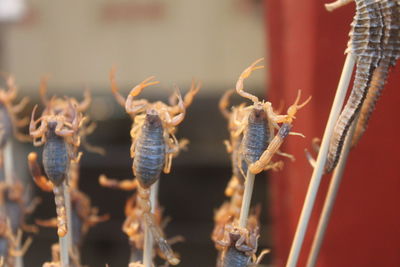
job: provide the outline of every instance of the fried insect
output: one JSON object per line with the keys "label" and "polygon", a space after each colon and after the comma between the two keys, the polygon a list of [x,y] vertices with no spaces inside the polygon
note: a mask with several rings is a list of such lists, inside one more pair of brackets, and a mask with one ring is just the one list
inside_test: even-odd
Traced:
{"label": "fried insect", "polygon": [[[82,116],[73,106],[74,112],[71,124],[64,110],[55,115],[50,112],[46,116],[47,112],[37,120],[34,119],[37,107],[36,105],[32,113],[30,128],[30,135],[34,138],[33,142],[34,146],[44,145],[43,152],[43,162],[44,170],[49,180],[49,182],[42,173],[37,161],[37,153],[31,152],[28,156],[28,162],[30,170],[35,182],[41,184],[45,187],[52,188],[55,196],[58,226],[58,235],[62,237],[67,233],[67,223],[64,194],[64,182],[68,174],[68,169],[70,165],[71,161],[79,161],[79,157],[75,152],[80,143],[80,138],[77,133],[82,121]],[[36,124],[41,123],[38,128]]]}
{"label": "fried insect", "polygon": [[[353,140],[353,146],[357,143],[366,129],[370,117],[375,107],[377,101],[383,89],[388,75],[389,69],[395,65],[400,55],[400,3],[396,0],[355,0],[356,6],[356,13],[351,26],[350,38],[346,52],[353,54],[356,58],[357,69],[352,91],[346,104],[336,123],[330,143],[327,161],[325,167],[325,172],[329,172],[333,170],[338,163],[344,142],[350,127],[356,116],[360,113]],[[341,0],[326,5],[327,9],[331,11],[351,2],[350,0]]]}
{"label": "fried insect", "polygon": [[33,239],[28,238],[20,249],[18,247],[21,242],[22,232],[19,228],[14,235],[13,230],[9,220],[6,214],[7,207],[6,206],[6,192],[8,185],[1,181],[0,186],[0,257],[2,264],[1,266],[15,266],[15,257],[23,256],[29,247]]}
{"label": "fried insect", "polygon": [[[245,79],[249,77],[252,72],[257,69],[264,68],[256,65],[263,59],[259,59],[252,64],[242,72],[236,84],[236,90],[238,94],[253,101],[253,105],[244,108],[245,113],[242,115],[240,120],[234,122],[238,130],[233,134],[237,135],[244,134],[240,146],[240,151],[242,158],[239,162],[239,166],[243,171],[244,177],[248,166],[251,173],[256,174],[264,170],[273,169],[279,169],[283,167],[283,162],[272,162],[271,159],[276,154],[287,157],[293,160],[293,156],[279,151],[279,149],[287,135],[303,135],[291,131],[293,121],[298,110],[305,106],[311,100],[311,96],[301,104],[298,104],[301,96],[300,90],[295,101],[287,110],[287,115],[279,115],[275,113],[270,102],[259,101],[257,97],[244,91],[244,87],[243,83]],[[274,137],[275,129],[279,131]],[[279,122],[282,126],[278,126]]]}
{"label": "fried insect", "polygon": [[[178,90],[175,94],[175,97],[170,98],[173,105],[169,106],[159,101],[151,103],[144,99],[136,100],[135,97],[139,95],[145,87],[160,83],[157,81],[150,81],[155,77],[149,77],[132,89],[125,102],[125,110],[134,120],[130,134],[132,139],[132,143],[130,151],[133,159],[133,172],[139,183],[138,192],[138,204],[143,212],[141,218],[143,222],[149,229],[158,246],[170,264],[175,265],[179,263],[179,259],[177,258],[168,244],[161,229],[158,225],[154,216],[151,212],[150,191],[150,186],[158,180],[161,172],[168,173],[170,172],[173,157],[177,156],[180,150],[186,145],[187,141],[178,142],[174,134],[176,131],[176,126],[182,122],[185,116],[187,106],[191,104],[193,98],[200,88],[193,81],[191,89],[185,97],[185,102],[182,98]],[[113,93],[121,105],[123,97],[119,96],[115,80],[115,70],[112,70],[110,76]]]}
{"label": "fried insect", "polygon": [[217,267],[241,267],[256,266],[260,263],[264,256],[269,250],[262,251],[258,257],[255,254],[258,248],[259,228],[259,212],[253,212],[253,214],[249,217],[247,227],[245,228],[238,227],[235,223],[225,225],[223,236],[222,238],[216,241],[216,243],[221,251],[220,256],[217,262]]}
{"label": "fried insect", "polygon": [[33,225],[29,225],[25,223],[24,218],[27,215],[32,213],[40,202],[40,198],[35,198],[31,200],[29,204],[27,198],[27,191],[23,184],[18,180],[16,179],[14,183],[10,185],[4,183],[3,190],[0,192],[5,201],[6,212],[10,223],[13,234],[17,234],[18,230],[22,229],[23,231],[35,233],[38,231],[37,227]]}
{"label": "fried insect", "polygon": [[18,90],[13,77],[11,76],[6,77],[6,82],[8,89],[0,89],[0,155],[0,166],[4,165],[3,164],[3,155],[2,151],[10,138],[13,134],[20,142],[26,142],[31,141],[30,137],[19,132],[19,128],[24,127],[29,124],[29,118],[18,119],[17,114],[21,112],[29,101],[27,97],[25,97],[17,104],[13,105],[12,102],[16,99]]}

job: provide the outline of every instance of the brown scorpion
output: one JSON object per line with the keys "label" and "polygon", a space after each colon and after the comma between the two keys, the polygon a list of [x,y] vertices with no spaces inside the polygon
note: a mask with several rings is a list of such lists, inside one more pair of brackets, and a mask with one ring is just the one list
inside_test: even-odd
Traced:
{"label": "brown scorpion", "polygon": [[[162,231],[156,221],[155,215],[151,213],[150,190],[150,186],[158,180],[162,171],[166,174],[170,172],[173,157],[177,155],[187,142],[178,142],[174,134],[176,131],[176,126],[182,122],[184,118],[186,110],[186,106],[179,92],[172,98],[172,102],[179,102],[174,105],[169,106],[159,101],[151,103],[144,99],[138,100],[133,99],[140,94],[145,87],[159,83],[156,81],[150,81],[155,77],[149,77],[132,89],[126,100],[125,105],[126,111],[134,120],[130,134],[132,139],[132,143],[130,151],[133,159],[133,174],[137,179],[139,184],[138,189],[138,204],[143,212],[141,218],[143,223],[147,226],[160,250],[170,264],[175,265],[179,263],[179,259],[175,256]],[[190,99],[186,104],[189,105],[194,96],[198,91],[200,87],[193,82],[192,87],[185,99]],[[110,76],[113,92],[118,92],[114,76],[115,71],[113,69]]]}

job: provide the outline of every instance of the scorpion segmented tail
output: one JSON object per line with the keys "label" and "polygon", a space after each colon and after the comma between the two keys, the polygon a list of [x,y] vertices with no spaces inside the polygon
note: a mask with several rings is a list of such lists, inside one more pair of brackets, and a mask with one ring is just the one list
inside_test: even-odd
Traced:
{"label": "scorpion segmented tail", "polygon": [[180,261],[175,255],[171,247],[168,243],[161,228],[159,227],[153,214],[144,212],[143,216],[144,220],[147,226],[151,232],[153,237],[157,244],[161,252],[165,257],[169,264],[174,265],[176,265],[180,263]]}
{"label": "scorpion segmented tail", "polygon": [[54,187],[53,191],[55,195],[56,212],[57,214],[58,236],[63,237],[66,235],[67,231],[67,221],[66,206],[65,202],[64,193],[65,188],[63,184]]}
{"label": "scorpion segmented tail", "polygon": [[381,59],[383,51],[380,45],[384,36],[384,23],[379,4],[373,0],[356,0],[356,14],[352,23],[352,29],[350,33],[350,40],[346,52],[352,53],[357,59],[356,73],[352,91],[346,104],[336,123],[333,134],[331,139],[325,168],[325,172],[331,172],[336,166],[340,156],[345,138],[352,123],[360,110],[368,92],[373,74]]}

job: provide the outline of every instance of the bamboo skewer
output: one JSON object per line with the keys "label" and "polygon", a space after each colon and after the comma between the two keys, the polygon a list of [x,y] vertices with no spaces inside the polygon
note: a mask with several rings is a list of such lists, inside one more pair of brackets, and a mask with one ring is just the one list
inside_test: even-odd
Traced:
{"label": "bamboo skewer", "polygon": [[254,185],[255,175],[256,174],[251,173],[249,169],[248,168],[245,183],[245,187],[244,192],[241,209],[239,220],[239,227],[241,227],[245,228],[247,225],[247,221],[250,207],[252,194]]}
{"label": "bamboo skewer", "polygon": [[355,57],[350,53],[348,52],[344,65],[334,100],[324,133],[320,149],[310,182],[305,200],[295,234],[286,266],[289,267],[295,267],[297,264],[299,256],[303,243],[308,224],[314,204],[324,170],[330,140],[336,122],[341,111],[352,74],[355,63]]}
{"label": "bamboo skewer", "polygon": [[330,182],[329,188],[320,217],[318,225],[314,238],[311,250],[308,259],[306,267],[312,267],[316,264],[318,257],[324,238],[333,208],[346,165],[347,160],[351,146],[355,130],[359,116],[357,116],[352,125],[344,144],[340,159],[337,166],[334,171],[333,176]]}
{"label": "bamboo skewer", "polygon": [[70,222],[71,218],[70,219],[71,209],[70,200],[68,187],[67,185],[67,181],[64,181],[62,186],[64,187],[64,196],[66,205],[65,205],[67,217],[68,230],[66,235],[63,237],[59,237],[60,253],[60,259],[61,267],[69,267],[69,256],[71,237],[71,226]]}
{"label": "bamboo skewer", "polygon": [[14,170],[14,164],[13,151],[13,147],[12,140],[8,140],[6,144],[3,152],[4,164],[4,172],[5,180],[6,184],[11,185],[13,184]]}
{"label": "bamboo skewer", "polygon": [[[144,248],[143,255],[143,263],[145,267],[152,267],[153,265],[152,261],[153,257],[153,249],[154,245],[153,242],[153,237],[150,230],[148,228],[146,223],[145,225]],[[157,198],[159,183],[159,181],[158,181],[150,187],[150,195],[151,211],[154,215],[156,207],[157,203]]]}

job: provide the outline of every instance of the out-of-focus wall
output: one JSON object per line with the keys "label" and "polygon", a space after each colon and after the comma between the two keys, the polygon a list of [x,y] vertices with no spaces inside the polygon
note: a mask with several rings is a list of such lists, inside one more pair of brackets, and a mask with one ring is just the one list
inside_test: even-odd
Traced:
{"label": "out-of-focus wall", "polygon": [[[174,82],[183,87],[194,77],[203,81],[204,87],[209,93],[226,89],[233,86],[241,70],[254,60],[264,55],[265,47],[261,1],[243,0],[137,0],[133,1],[121,0],[82,0],[59,1],[46,0],[36,1],[28,0],[29,11],[23,22],[6,26],[4,32],[4,50],[6,70],[14,74],[22,90],[37,88],[39,78],[46,73],[50,73],[52,90],[81,90],[85,84],[94,89],[103,90],[108,84],[108,72],[114,63],[117,67],[119,84],[126,90],[137,82],[151,75],[156,75],[164,87],[170,87]],[[263,88],[265,75],[255,75],[247,84],[249,88],[254,87]]]}

